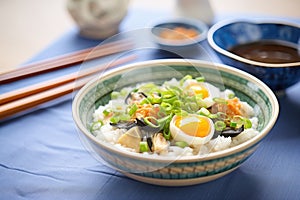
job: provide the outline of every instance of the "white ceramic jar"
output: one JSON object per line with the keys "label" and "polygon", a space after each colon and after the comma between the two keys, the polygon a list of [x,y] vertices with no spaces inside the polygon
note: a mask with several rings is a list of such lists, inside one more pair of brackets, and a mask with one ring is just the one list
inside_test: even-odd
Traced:
{"label": "white ceramic jar", "polygon": [[209,25],[210,25],[213,23],[214,17],[214,13],[210,3],[209,0],[177,0],[176,5],[176,11],[177,15],[185,17],[194,18],[200,20]]}
{"label": "white ceramic jar", "polygon": [[104,39],[109,37],[117,33],[119,29],[119,26],[124,17],[126,16],[129,2],[129,0],[67,0],[67,8],[74,21],[76,22],[80,30],[80,35],[88,38],[99,39]]}

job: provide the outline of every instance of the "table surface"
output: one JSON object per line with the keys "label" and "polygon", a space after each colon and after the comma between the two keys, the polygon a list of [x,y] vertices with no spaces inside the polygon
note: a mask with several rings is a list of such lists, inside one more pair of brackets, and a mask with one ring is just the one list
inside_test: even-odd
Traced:
{"label": "table surface", "polygon": [[[278,120],[271,132],[261,143],[258,149],[249,159],[233,172],[217,180],[202,184],[184,187],[162,187],[143,183],[133,180],[110,168],[96,159],[87,151],[82,143],[72,118],[71,107],[73,94],[56,101],[45,104],[31,111],[7,120],[0,122],[0,199],[148,199],[233,199],[297,199],[300,195],[300,162],[298,161],[300,153],[300,133],[299,128],[300,100],[300,82],[287,90],[285,96],[279,97],[280,113]],[[78,35],[76,27],[65,34],[43,51],[36,55],[30,62],[39,60],[75,50],[98,45],[101,41],[85,39]],[[122,24],[121,30],[126,31],[144,27],[156,18],[167,17],[166,13],[159,14],[141,10],[137,12],[130,12]],[[1,86],[0,93],[5,92],[77,70],[82,66],[78,65],[66,69],[30,78]],[[201,45],[205,51],[198,51],[188,54],[188,58],[201,59],[208,59],[216,62],[220,62],[216,56],[209,47],[205,40]],[[163,54],[155,49],[150,53],[138,55],[140,60],[175,57],[171,54]],[[219,16],[216,20],[226,18],[231,16]]]}

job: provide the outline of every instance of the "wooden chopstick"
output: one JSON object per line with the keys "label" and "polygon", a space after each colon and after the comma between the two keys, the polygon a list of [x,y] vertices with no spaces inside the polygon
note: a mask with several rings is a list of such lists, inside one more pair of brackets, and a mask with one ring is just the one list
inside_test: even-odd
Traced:
{"label": "wooden chopstick", "polygon": [[[94,68],[87,69],[78,74],[74,73],[51,80],[43,83],[42,89],[39,89],[40,85],[38,84],[25,88],[24,95],[20,92],[22,89],[15,91],[19,98],[16,99],[12,98],[14,92],[7,93],[0,96],[1,98],[8,96],[10,97],[5,98],[11,100],[9,101],[6,100],[6,104],[0,105],[0,119],[3,119],[18,113],[35,107],[41,104],[55,99],[70,93],[80,88],[84,85],[90,80],[96,72],[100,72],[109,68],[126,63],[136,58],[136,56],[132,55],[130,56],[124,57],[110,64],[106,63]],[[58,85],[55,81],[59,82]]]}
{"label": "wooden chopstick", "polygon": [[[92,75],[98,72],[103,69],[103,65],[102,65],[95,67],[91,67],[85,70],[82,70],[80,73],[76,72],[69,74],[53,79],[42,82],[32,85],[25,87],[9,92],[2,94],[0,94],[0,105],[14,101],[18,99],[26,97],[49,89],[59,86],[83,77]],[[125,57],[118,60],[114,63],[114,65],[118,65],[118,63],[123,64],[121,63],[127,62],[133,59],[135,57],[133,56],[128,56],[130,57]]]}
{"label": "wooden chopstick", "polygon": [[27,65],[17,69],[7,72],[0,74],[0,84],[4,83],[8,83],[17,80],[27,77],[33,76],[37,74],[67,67],[74,64],[78,64],[83,62],[89,60],[117,53],[128,50],[133,47],[132,42],[126,39],[121,40],[108,43],[95,47],[85,49],[81,50],[71,53],[49,59]]}

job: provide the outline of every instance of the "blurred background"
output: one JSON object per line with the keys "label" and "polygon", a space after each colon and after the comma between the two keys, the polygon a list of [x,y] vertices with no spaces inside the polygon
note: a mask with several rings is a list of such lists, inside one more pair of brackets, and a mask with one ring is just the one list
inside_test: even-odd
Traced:
{"label": "blurred background", "polygon": [[[66,9],[66,0],[6,0],[0,0],[0,73],[14,68],[21,64],[49,45],[49,44],[74,27],[75,25]],[[300,19],[300,0],[220,0],[209,0],[215,14],[216,13],[231,13],[252,14],[276,16]],[[134,9],[143,9],[162,10],[175,9],[176,4],[176,0],[131,0],[130,7]]]}

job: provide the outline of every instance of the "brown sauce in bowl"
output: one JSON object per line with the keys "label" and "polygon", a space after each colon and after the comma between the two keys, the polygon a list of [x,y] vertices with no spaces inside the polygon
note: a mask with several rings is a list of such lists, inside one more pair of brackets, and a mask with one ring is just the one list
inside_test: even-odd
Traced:
{"label": "brown sauce in bowl", "polygon": [[230,51],[230,52],[242,57],[250,60],[255,61],[266,63],[278,64],[287,63],[300,62],[300,52],[298,52],[297,48],[291,45],[289,45],[279,41],[257,41],[259,42],[245,43],[247,44],[237,45],[228,50]]}

